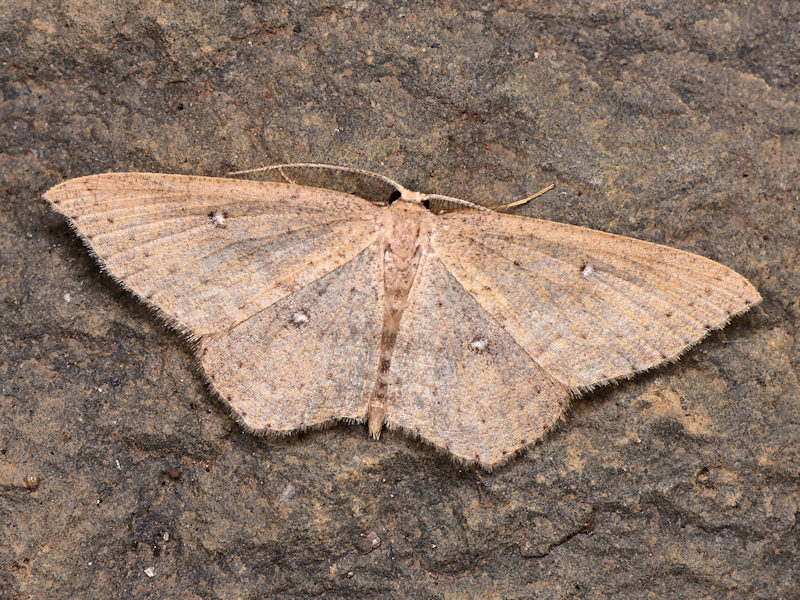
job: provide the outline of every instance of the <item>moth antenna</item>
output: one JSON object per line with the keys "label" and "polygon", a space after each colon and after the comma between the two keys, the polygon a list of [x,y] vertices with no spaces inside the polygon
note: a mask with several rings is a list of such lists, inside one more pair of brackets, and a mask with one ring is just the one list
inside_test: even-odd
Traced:
{"label": "moth antenna", "polygon": [[392,179],[380,174],[366,170],[350,167],[320,163],[285,163],[252,169],[229,172],[226,175],[240,175],[277,169],[285,178],[282,168],[316,168],[343,171],[372,177],[382,181],[402,192],[405,188],[400,184]]}
{"label": "moth antenna", "polygon": [[293,180],[287,175],[286,174],[281,166],[277,166],[278,170],[281,175],[287,182],[292,184],[296,184],[297,183]]}
{"label": "moth antenna", "polygon": [[438,200],[482,211],[489,211],[489,208],[458,198],[436,194],[424,194],[424,200]]}
{"label": "moth antenna", "polygon": [[525,198],[505,204],[489,206],[488,208],[495,211],[501,211],[523,205],[543,195],[549,191],[555,188],[555,184],[551,184],[537,192]]}

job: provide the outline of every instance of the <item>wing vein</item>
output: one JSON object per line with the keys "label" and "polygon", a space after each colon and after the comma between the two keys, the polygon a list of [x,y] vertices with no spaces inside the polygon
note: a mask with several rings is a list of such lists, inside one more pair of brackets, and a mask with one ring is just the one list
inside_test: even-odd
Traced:
{"label": "wing vein", "polygon": [[[350,264],[376,241],[373,239],[357,251],[346,261],[332,270],[322,274],[293,290],[291,294],[287,293],[286,295],[295,295],[299,292],[326,276],[337,271],[346,265]],[[277,299],[270,304],[261,308],[247,317],[232,324],[226,329],[230,331],[264,312],[281,299],[287,296]],[[259,297],[264,294],[256,294],[251,300]]]}
{"label": "wing vein", "polygon": [[[482,246],[489,252],[512,264],[513,261],[498,251],[488,246],[480,240],[475,238],[470,237],[473,241]],[[563,321],[569,322],[578,325],[577,321],[569,319],[568,315],[558,302],[551,301],[550,305],[557,311]],[[586,314],[596,318],[598,321],[602,321],[601,315],[581,304],[580,309]],[[519,269],[531,274],[531,279],[534,283],[538,278],[532,276],[532,271],[520,265],[514,265]],[[558,287],[558,282],[544,274],[539,276]],[[552,293],[543,286],[539,285],[538,288],[546,292],[551,300],[554,300]],[[648,344],[650,348],[657,351],[657,349],[646,340],[638,340]],[[625,345],[629,351],[633,349],[633,344],[626,342]],[[598,351],[602,348],[593,344],[592,347]],[[633,302],[637,308],[641,308],[640,304]],[[504,300],[508,298],[503,294]],[[641,310],[637,311],[641,314]]]}
{"label": "wing vein", "polygon": [[[203,260],[237,245],[245,245],[251,242],[262,241],[267,242],[280,239],[282,237],[322,228],[327,226],[347,221],[350,219],[337,219],[331,221],[285,231],[271,236],[255,237],[235,241],[218,248],[199,256],[193,256],[191,262],[184,262],[181,269],[168,274],[167,276],[170,277],[189,271],[195,266]],[[153,267],[145,267],[125,274],[126,277],[144,273],[163,265],[157,265]],[[263,247],[256,247],[236,259],[248,258],[261,251],[263,251]],[[201,281],[189,290],[193,291],[200,285],[207,283],[212,279],[210,278]],[[199,228],[193,228],[186,232],[197,230]],[[213,225],[204,225],[207,227],[213,227]],[[231,281],[239,281],[241,278]],[[136,250],[141,247],[137,245]],[[247,271],[248,274],[253,271]]]}
{"label": "wing vein", "polygon": [[[551,258],[564,264],[571,264],[554,254],[545,251],[550,246],[558,247],[568,253],[576,250],[600,257],[612,257],[608,262],[627,263],[637,268],[658,275],[661,281],[670,282],[675,279],[683,283],[689,283],[691,288],[694,282],[690,279],[676,275],[675,271],[669,269],[669,264],[665,261],[648,261],[640,259],[629,253],[611,248],[606,249],[596,246],[589,248],[580,248],[555,240],[550,240],[534,234],[523,235],[510,242],[516,246],[531,251],[531,246],[520,243],[516,239],[531,238],[537,242],[533,251]],[[730,298],[736,298],[728,290],[719,278],[707,276],[704,281],[719,293]],[[670,251],[682,253],[697,258],[693,255],[670,248],[652,244],[654,246]],[[486,235],[500,239],[499,235],[487,231]],[[644,244],[651,245],[651,243],[631,238],[626,238]],[[679,294],[670,293],[668,288],[668,296],[681,298]],[[715,306],[715,304],[705,300],[705,306]]]}

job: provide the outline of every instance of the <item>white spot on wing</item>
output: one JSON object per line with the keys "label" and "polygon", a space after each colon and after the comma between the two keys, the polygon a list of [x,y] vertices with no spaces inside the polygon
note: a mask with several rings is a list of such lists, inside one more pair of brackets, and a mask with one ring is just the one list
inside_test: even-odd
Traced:
{"label": "white spot on wing", "polygon": [[488,346],[488,340],[480,338],[482,339],[477,339],[470,344],[470,348],[475,351],[485,351]]}
{"label": "white spot on wing", "polygon": [[214,222],[215,226],[223,228],[227,226],[225,215],[222,211],[214,211],[212,217],[212,221]]}
{"label": "white spot on wing", "polygon": [[298,311],[293,314],[291,318],[292,323],[296,325],[302,325],[308,323],[309,319],[308,315],[303,312]]}
{"label": "white spot on wing", "polygon": [[585,262],[581,272],[583,277],[588,277],[594,273],[594,270],[591,264]]}

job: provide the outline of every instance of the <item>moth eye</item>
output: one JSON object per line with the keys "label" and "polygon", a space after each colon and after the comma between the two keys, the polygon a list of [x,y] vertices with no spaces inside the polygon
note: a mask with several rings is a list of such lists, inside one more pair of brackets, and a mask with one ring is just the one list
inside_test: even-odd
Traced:
{"label": "moth eye", "polygon": [[422,204],[426,209],[430,210],[430,200],[428,199],[424,199],[423,201],[422,199]]}
{"label": "moth eye", "polygon": [[390,195],[388,201],[389,204],[393,203],[401,197],[401,192],[397,190],[394,190]]}

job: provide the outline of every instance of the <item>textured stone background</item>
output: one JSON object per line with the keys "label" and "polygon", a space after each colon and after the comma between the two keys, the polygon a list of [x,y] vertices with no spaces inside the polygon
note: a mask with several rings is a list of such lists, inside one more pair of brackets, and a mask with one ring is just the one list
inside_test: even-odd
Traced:
{"label": "textured stone background", "polygon": [[[423,2],[419,3],[199,1],[0,1],[0,598],[645,598],[799,598],[800,580],[799,473],[800,177],[800,8],[796,2]],[[493,474],[458,466],[426,446],[392,432],[370,442],[362,425],[345,425],[280,441],[246,436],[204,389],[187,346],[100,271],[63,222],[41,203],[40,193],[66,178],[112,170],[145,170],[215,175],[284,160],[330,161],[382,171],[411,187],[491,202],[520,198],[552,181],[558,189],[520,211],[672,245],[721,261],[748,277],[764,295],[764,303],[669,367],[583,398],[549,439]],[[358,551],[374,533],[381,545],[367,555]],[[23,486],[29,474],[38,478],[39,486]]]}

